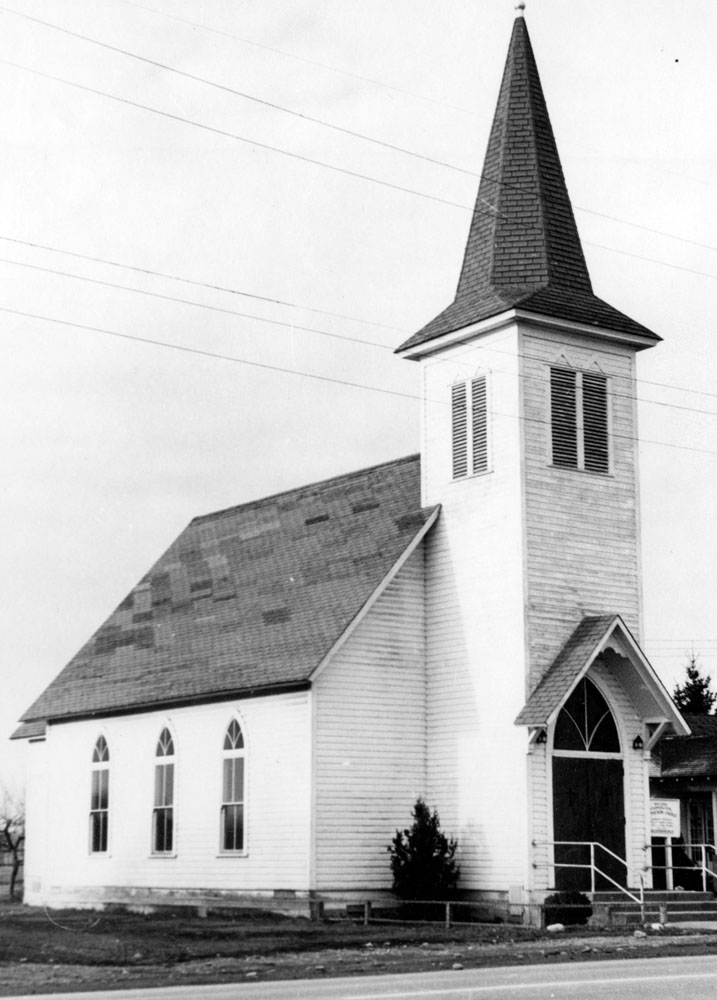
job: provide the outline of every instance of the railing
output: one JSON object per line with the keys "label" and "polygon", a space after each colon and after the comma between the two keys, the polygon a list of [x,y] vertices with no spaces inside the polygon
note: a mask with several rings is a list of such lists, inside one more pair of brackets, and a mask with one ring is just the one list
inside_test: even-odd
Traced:
{"label": "railing", "polygon": [[[534,861],[532,867],[590,870],[590,892],[595,894],[598,877],[604,879],[631,900],[640,906],[642,918],[645,914],[645,896],[644,873],[628,863],[626,859],[621,857],[601,843],[592,841],[533,841],[533,848],[542,847],[553,848],[553,854],[556,847],[578,847],[589,848],[590,854],[590,861],[585,863],[573,862],[561,862],[554,860],[545,862],[542,866]],[[617,861],[625,868],[626,872],[637,878],[639,885],[639,896],[635,894],[598,866],[596,862],[596,849],[601,850]]]}
{"label": "railing", "polygon": [[[671,890],[680,886],[679,875],[676,879],[676,873],[683,872],[690,874],[699,873],[702,887],[702,891],[708,891],[708,882],[717,880],[717,870],[709,865],[709,859],[717,859],[717,847],[713,844],[672,844],[666,840],[665,844],[653,845],[647,845],[646,849],[662,851],[665,853],[665,865],[652,864],[648,866],[651,871],[665,871],[666,890]],[[689,864],[674,864],[674,853],[677,849],[685,854]]]}

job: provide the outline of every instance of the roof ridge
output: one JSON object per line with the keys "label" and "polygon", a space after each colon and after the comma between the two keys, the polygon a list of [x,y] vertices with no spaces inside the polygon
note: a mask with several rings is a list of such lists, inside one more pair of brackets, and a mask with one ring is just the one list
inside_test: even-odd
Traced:
{"label": "roof ridge", "polygon": [[410,455],[376,464],[356,470],[306,484],[253,500],[193,517],[189,523],[190,526],[262,505],[293,494],[316,487],[324,487],[330,484],[352,479],[392,465],[398,466],[414,461],[420,461],[420,453],[413,453]]}

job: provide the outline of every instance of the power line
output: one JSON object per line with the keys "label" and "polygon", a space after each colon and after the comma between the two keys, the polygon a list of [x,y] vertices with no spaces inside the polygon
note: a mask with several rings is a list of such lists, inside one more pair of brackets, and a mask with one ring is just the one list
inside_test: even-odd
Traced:
{"label": "power line", "polygon": [[201,130],[235,140],[254,147],[283,155],[298,161],[320,166],[341,174],[375,183],[384,187],[464,210],[469,208],[463,204],[412,189],[319,160],[256,140],[172,113],[165,111],[85,85],[5,59],[0,59],[0,64],[89,93],[177,122],[195,127]]}
{"label": "power line", "polygon": [[[301,325],[291,322],[272,319],[152,291],[132,287],[109,281],[71,273],[35,264],[0,257],[1,263],[33,270],[168,301],[277,326],[294,331],[306,332],[361,345],[375,347],[387,351],[392,349],[382,343]],[[717,412],[663,401],[634,397],[629,393],[621,393],[613,391],[611,395],[615,398],[634,399],[639,403],[711,416],[717,416]],[[717,394],[664,383],[651,382],[635,378],[635,384],[647,384],[684,392],[703,395],[717,399]],[[504,350],[491,345],[479,346],[479,349],[513,358],[521,357],[538,362],[545,361],[541,357]],[[541,381],[538,377],[518,372],[518,378],[534,381]],[[622,357],[612,352],[613,356]]]}
{"label": "power line", "polygon": [[65,272],[47,267],[0,257],[0,263],[36,270],[46,273],[130,292],[142,295],[191,306],[255,321],[283,327],[296,331],[307,332],[362,345],[388,349],[385,345],[377,342],[308,327],[285,321],[281,321],[211,305],[147,290],[135,288],[108,281]]}
{"label": "power line", "polygon": [[218,360],[226,361],[283,374],[288,374],[343,386],[381,393],[417,401],[422,398],[417,395],[356,382],[296,370],[227,355],[150,338],[142,337],[121,332],[60,319],[56,317],[44,316],[0,305],[0,311],[13,315],[105,335],[125,340],[159,347]]}
{"label": "power line", "polygon": [[[299,161],[322,167],[344,175],[374,183],[387,188],[409,194],[441,204],[476,213],[477,209],[469,206],[364,174],[264,143],[221,129],[121,97],[5,59],[0,59],[0,64],[92,94],[187,125],[268,151],[277,153]],[[666,267],[700,276],[717,279],[717,275],[686,268],[664,261],[585,241],[585,245],[594,246],[621,255],[639,259]],[[492,213],[478,212],[485,215],[500,214],[499,210],[493,208]]]}
{"label": "power line", "polygon": [[[190,80],[335,131],[426,162],[478,179],[485,179],[512,189],[525,191],[527,186],[492,177],[426,155],[309,115],[233,88],[223,84],[102,41],[59,25],[0,5],[0,10],[18,17],[152,66]],[[717,247],[602,212],[574,204],[574,210],[707,250],[715,252]],[[599,247],[599,244],[586,244]],[[704,275],[711,278],[717,275]]]}
{"label": "power line", "polygon": [[[29,269],[151,297],[260,322],[278,326],[294,331],[306,332],[339,340],[378,348],[384,350],[391,350],[382,343],[317,329],[285,321],[281,321],[198,302],[147,290],[135,288],[117,283],[62,271],[44,266],[0,257],[0,263]],[[666,408],[717,417],[717,412],[657,400],[635,399],[640,403],[659,406]],[[486,345],[485,350],[515,358],[521,356],[527,360],[544,361],[541,357],[504,350]],[[520,372],[518,378],[530,381],[543,382],[539,377]],[[633,400],[632,394],[613,391],[611,397]]]}
{"label": "power line", "polygon": [[119,0],[126,6],[152,13],[158,16],[174,20],[204,31],[233,39],[247,45],[279,54],[285,57],[305,64],[314,66],[370,84],[374,86],[406,95],[428,103],[448,108],[473,117],[478,117],[475,112],[459,106],[429,97],[341,68],[304,57],[219,29],[173,14],[124,0]]}
{"label": "power line", "polygon": [[11,243],[45,251],[61,254],[83,260],[110,266],[150,276],[168,279],[193,286],[249,298],[277,305],[288,307],[383,329],[399,332],[411,332],[406,328],[396,327],[355,317],[350,315],[324,310],[285,300],[264,296],[225,286],[196,280],[168,273],[119,262],[110,259],[94,256],[0,234],[0,240]]}
{"label": "power line", "polygon": [[309,115],[195,74],[190,73],[170,65],[113,45],[61,26],[1,5],[0,10],[20,18],[24,19],[154,67],[260,105],[343,134],[446,168],[471,176],[480,176],[473,172],[410,150],[388,142]]}
{"label": "power line", "polygon": [[[56,317],[44,316],[0,305],[0,312],[40,321],[101,334],[125,340],[244,365],[283,374],[287,374],[348,387],[361,389],[422,402],[423,397],[413,394],[316,374],[304,372],[295,369],[277,366],[172,343],[64,320]],[[662,441],[657,441],[624,434],[612,433],[614,439],[706,455],[717,456],[717,451]],[[494,411],[493,416],[505,417],[541,426],[549,426],[549,420],[519,414]],[[447,406],[451,403],[444,399],[435,401]]]}

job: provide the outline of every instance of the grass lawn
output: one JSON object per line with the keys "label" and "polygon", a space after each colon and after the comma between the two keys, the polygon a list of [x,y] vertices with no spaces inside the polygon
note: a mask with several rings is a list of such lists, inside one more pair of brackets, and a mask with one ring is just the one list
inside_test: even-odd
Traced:
{"label": "grass lawn", "polygon": [[638,955],[717,952],[717,935],[676,934],[634,938],[632,933],[609,934],[577,928],[557,937],[536,930],[510,925],[457,925],[448,930],[440,925],[357,924],[345,919],[318,923],[261,912],[242,910],[200,918],[186,910],[165,910],[147,916],[119,911],[47,911],[17,904],[0,906],[0,996],[22,993],[167,985],[175,983],[231,982],[416,971]]}

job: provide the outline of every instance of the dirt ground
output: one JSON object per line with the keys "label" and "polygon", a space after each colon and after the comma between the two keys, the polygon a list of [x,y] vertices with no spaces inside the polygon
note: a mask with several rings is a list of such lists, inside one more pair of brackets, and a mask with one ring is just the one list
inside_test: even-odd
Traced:
{"label": "dirt ground", "polygon": [[105,990],[178,984],[238,982],[389,973],[516,964],[708,953],[717,953],[717,934],[688,931],[651,932],[640,938],[631,933],[609,934],[572,928],[559,936],[508,925],[472,925],[445,929],[437,925],[358,925],[347,920],[317,923],[262,913],[215,915],[202,919],[179,912],[148,915],[79,911],[46,911],[17,905],[0,907],[0,996],[98,989]]}

